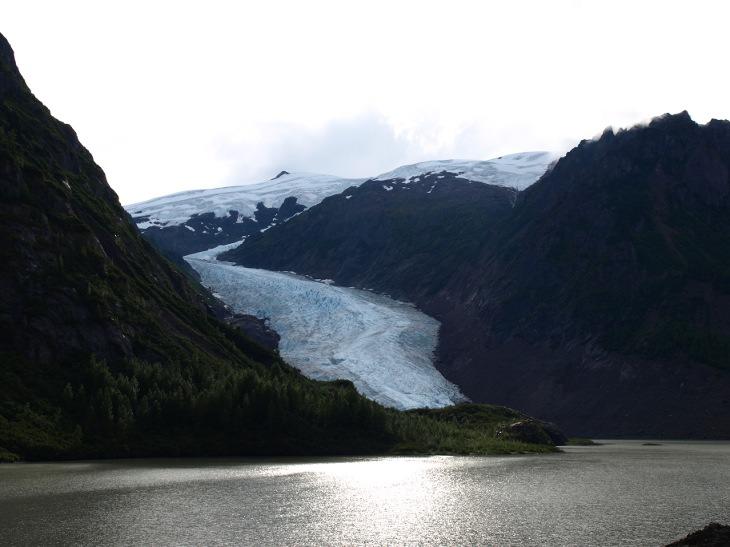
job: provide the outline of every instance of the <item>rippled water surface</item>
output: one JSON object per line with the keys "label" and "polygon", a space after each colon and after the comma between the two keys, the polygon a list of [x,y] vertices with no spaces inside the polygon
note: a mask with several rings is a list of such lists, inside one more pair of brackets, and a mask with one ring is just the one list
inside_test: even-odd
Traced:
{"label": "rippled water surface", "polygon": [[0,544],[351,544],[356,543],[395,544],[660,545],[713,521],[730,523],[730,443],[663,442],[659,447],[623,441],[596,447],[571,447],[562,455],[495,457],[399,457],[298,460],[227,460],[205,459],[155,460],[0,465]]}

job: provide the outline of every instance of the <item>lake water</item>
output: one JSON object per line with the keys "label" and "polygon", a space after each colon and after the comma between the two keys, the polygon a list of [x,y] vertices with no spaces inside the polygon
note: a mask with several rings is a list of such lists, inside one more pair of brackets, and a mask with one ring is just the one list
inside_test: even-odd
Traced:
{"label": "lake water", "polygon": [[664,442],[659,446],[645,446],[640,442],[619,441],[596,447],[569,447],[560,455],[496,457],[402,457],[265,460],[179,459],[0,465],[0,544],[249,544],[361,544],[632,545],[662,545],[712,521],[730,523],[730,442]]}

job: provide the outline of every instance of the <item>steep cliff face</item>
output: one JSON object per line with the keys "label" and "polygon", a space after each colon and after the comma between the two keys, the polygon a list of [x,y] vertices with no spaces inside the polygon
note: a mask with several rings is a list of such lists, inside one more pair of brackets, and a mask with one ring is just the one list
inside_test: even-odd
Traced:
{"label": "steep cliff face", "polygon": [[81,145],[71,127],[53,118],[48,111],[29,91],[15,65],[11,48],[3,38],[0,42],[0,101],[0,221],[2,270],[0,269],[1,348],[21,359],[44,365],[93,354],[102,359],[116,360],[134,357],[153,360],[166,360],[185,351],[192,341],[218,358],[242,357],[205,336],[217,330],[208,322],[207,296],[161,257],[138,235],[90,153]]}
{"label": "steep cliff face", "polygon": [[[397,214],[420,219],[403,225],[382,221],[390,203],[357,199],[368,190],[368,182],[352,194],[333,197],[285,225],[265,232],[224,256],[246,265],[291,270],[376,289],[409,298],[442,322],[439,356],[442,372],[475,400],[509,404],[558,422],[577,435],[658,435],[679,437],[730,436],[730,162],[730,122],[713,121],[701,127],[684,114],[659,117],[647,126],[614,133],[608,130],[599,140],[582,142],[532,186],[516,195],[481,201],[473,191],[445,193],[417,214],[421,201],[398,202]],[[377,243],[361,253],[359,249],[373,239],[378,234]],[[439,234],[449,234],[448,243],[439,242]]]}

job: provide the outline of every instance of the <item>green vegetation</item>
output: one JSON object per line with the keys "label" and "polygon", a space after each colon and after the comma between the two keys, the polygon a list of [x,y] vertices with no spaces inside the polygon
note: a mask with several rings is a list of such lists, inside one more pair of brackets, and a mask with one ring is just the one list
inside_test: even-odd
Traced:
{"label": "green vegetation", "polygon": [[[70,369],[52,390],[59,395],[50,400],[39,399],[13,403],[10,393],[4,393],[0,417],[0,461],[11,461],[21,456],[30,460],[45,459],[165,455],[247,455],[388,453],[447,454],[503,454],[555,452],[553,445],[524,443],[499,434],[502,428],[526,416],[504,407],[471,404],[441,409],[400,412],[385,408],[359,395],[349,381],[317,382],[306,379],[278,360],[268,367],[257,365],[246,368],[200,363],[191,366],[151,364],[134,360],[115,373],[103,362],[92,358],[82,366]],[[19,385],[21,379],[3,370],[4,385]]]}
{"label": "green vegetation", "polygon": [[13,463],[19,461],[20,457],[16,454],[8,451],[1,447],[0,448],[0,463]]}
{"label": "green vegetation", "polygon": [[[471,403],[436,409],[419,409],[401,413],[394,417],[395,429],[402,441],[395,447],[395,452],[406,453],[499,454],[533,453],[538,452],[546,453],[559,451],[552,442],[543,425],[528,418],[523,414],[509,408],[493,405]],[[508,429],[511,424],[528,420],[540,431],[541,443],[525,442]]]}

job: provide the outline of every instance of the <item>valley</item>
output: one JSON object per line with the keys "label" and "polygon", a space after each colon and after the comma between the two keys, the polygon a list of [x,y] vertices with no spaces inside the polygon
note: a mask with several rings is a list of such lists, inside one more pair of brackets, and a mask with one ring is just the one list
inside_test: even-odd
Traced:
{"label": "valley", "polygon": [[[282,220],[242,234],[222,226],[208,246],[225,240],[219,260],[262,271],[298,273],[312,279],[329,279],[341,287],[367,289],[411,303],[441,324],[434,362],[440,373],[473,401],[503,404],[558,423],[573,435],[615,437],[721,438],[730,435],[727,300],[727,237],[716,228],[728,223],[728,123],[714,120],[702,127],[684,113],[655,118],[649,125],[616,132],[609,130],[595,140],[584,141],[563,157],[547,152],[522,152],[484,161],[438,160],[402,166],[372,178],[323,188],[313,174],[255,185],[275,185],[277,198],[247,210],[284,207],[284,201],[305,194],[309,184],[320,193],[310,205]],[[184,214],[173,213],[176,195],[129,207],[133,213],[167,215],[165,229],[138,222],[142,234],[168,255],[197,237],[193,229],[203,218],[226,222],[223,210],[234,208],[241,194],[225,188],[203,192],[215,202],[185,200]],[[259,307],[272,300],[287,300],[287,288],[258,302]],[[314,356],[294,356],[300,362]]]}
{"label": "valley", "polygon": [[719,2],[578,2],[571,0],[484,2],[71,2],[38,1],[3,4],[0,40],[0,547],[35,545],[233,545],[730,546],[730,108],[727,64],[729,5]]}

